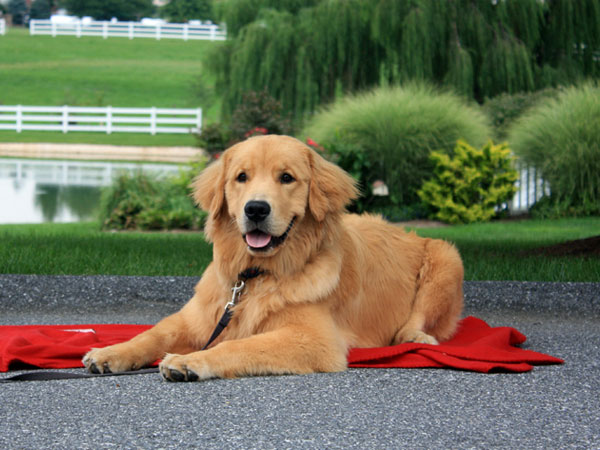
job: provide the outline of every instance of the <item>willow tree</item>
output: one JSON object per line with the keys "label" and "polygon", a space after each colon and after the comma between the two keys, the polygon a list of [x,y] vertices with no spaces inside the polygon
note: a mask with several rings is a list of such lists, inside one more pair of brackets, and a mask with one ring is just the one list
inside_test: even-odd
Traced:
{"label": "willow tree", "polygon": [[451,87],[463,94],[479,101],[503,93],[523,92],[600,76],[600,0],[308,0],[222,0],[219,4],[221,18],[227,23],[230,39],[213,61],[226,115],[233,110],[247,90],[265,90],[281,101],[285,109],[299,117],[341,94],[381,84],[393,84],[417,79]]}

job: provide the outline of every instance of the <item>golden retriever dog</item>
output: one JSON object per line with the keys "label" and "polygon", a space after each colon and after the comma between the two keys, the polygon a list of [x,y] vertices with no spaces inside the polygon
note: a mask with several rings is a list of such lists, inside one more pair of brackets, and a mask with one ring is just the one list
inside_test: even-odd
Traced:
{"label": "golden retriever dog", "polygon": [[[114,372],[139,369],[161,358],[160,371],[165,379],[172,381],[192,381],[222,377],[343,371],[347,366],[347,351],[353,347],[376,347],[408,342],[435,344],[452,336],[462,309],[463,266],[457,250],[444,241],[419,237],[385,221],[379,216],[346,214],[345,206],[358,195],[354,180],[345,172],[295,138],[270,135],[252,138],[231,147],[197,177],[193,184],[196,202],[209,213],[205,230],[206,238],[213,243],[213,260],[196,286],[194,296],[180,311],[160,321],[157,325],[127,342],[100,349],[92,349],[82,360],[91,372]],[[250,268],[257,276],[248,278],[232,309],[232,320],[220,336],[203,350],[232,295],[232,289]]]}

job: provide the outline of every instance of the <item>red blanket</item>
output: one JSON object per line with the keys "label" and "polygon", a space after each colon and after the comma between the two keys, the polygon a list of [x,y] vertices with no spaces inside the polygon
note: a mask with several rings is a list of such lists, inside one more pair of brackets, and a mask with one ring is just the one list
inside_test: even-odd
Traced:
{"label": "red blanket", "polygon": [[[506,327],[492,328],[483,321],[472,316],[462,320],[454,338],[437,346],[425,344],[406,344],[377,348],[353,348],[348,355],[349,367],[400,368],[446,367],[481,372],[499,371],[522,372],[532,370],[532,365],[563,363],[561,359],[516,347],[526,341],[526,337],[514,328]],[[56,325],[0,326],[0,373],[25,365],[42,368],[67,368],[82,367],[81,358],[91,347],[102,347],[125,341],[150,328],[150,325],[88,324],[84,325]]]}

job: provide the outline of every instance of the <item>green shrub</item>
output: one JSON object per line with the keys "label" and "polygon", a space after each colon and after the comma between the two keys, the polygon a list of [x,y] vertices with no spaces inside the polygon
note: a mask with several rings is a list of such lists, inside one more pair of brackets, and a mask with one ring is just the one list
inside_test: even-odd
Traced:
{"label": "green shrub", "polygon": [[170,0],[160,8],[160,16],[166,18],[169,22],[176,23],[184,23],[190,20],[214,20],[215,18],[211,0]]}
{"label": "green shrub", "polygon": [[258,92],[251,91],[244,94],[242,102],[236,109],[233,114],[231,120],[231,131],[234,140],[241,141],[249,137],[257,129],[261,130],[262,134],[291,134],[291,125],[289,120],[283,116],[282,112],[281,103],[269,95],[266,90]]}
{"label": "green shrub", "polygon": [[573,87],[561,92],[556,99],[548,100],[524,115],[509,131],[509,141],[513,150],[522,160],[538,169],[542,177],[550,186],[551,196],[543,206],[544,214],[554,216],[593,215],[600,214],[600,88],[593,84],[587,84],[577,88]]}
{"label": "green shrub", "polygon": [[528,110],[548,98],[556,98],[560,90],[553,88],[548,88],[534,92],[523,92],[515,94],[510,94],[506,93],[486,100],[483,105],[483,109],[490,119],[495,131],[495,139],[499,141],[505,140],[509,129],[516,119],[517,119]]}
{"label": "green shrub", "polygon": [[458,139],[464,139],[477,145],[483,145],[490,136],[491,132],[487,119],[480,109],[468,104],[461,98],[451,93],[437,90],[426,84],[410,84],[399,87],[382,87],[372,91],[354,96],[344,97],[313,117],[302,134],[313,139],[327,149],[337,154],[336,158],[343,168],[353,173],[352,167],[356,164],[353,159],[366,157],[364,162],[358,161],[363,172],[359,178],[364,192],[368,194],[369,185],[376,180],[383,180],[391,191],[387,203],[395,205],[412,205],[419,202],[417,191],[431,172],[433,166],[429,158],[430,151],[439,150],[450,153]]}
{"label": "green shrub", "polygon": [[140,172],[134,174],[124,173],[117,177],[113,185],[103,191],[100,210],[103,229],[137,229],[146,230],[169,229],[200,229],[204,225],[206,214],[195,206],[189,190],[189,186],[193,178],[203,164],[195,164],[190,168],[182,169],[177,176],[161,177]]}
{"label": "green shrub", "polygon": [[229,128],[221,123],[214,123],[204,127],[198,137],[198,145],[212,156],[214,156],[222,152],[232,144],[232,136]]}
{"label": "green shrub", "polygon": [[424,183],[418,194],[421,199],[433,212],[432,217],[453,224],[486,221],[494,217],[502,204],[510,200],[516,192],[515,182],[519,176],[513,166],[513,158],[506,144],[494,145],[490,140],[480,151],[463,141],[458,141],[452,158],[443,152],[432,152],[430,156],[435,165],[433,177]]}

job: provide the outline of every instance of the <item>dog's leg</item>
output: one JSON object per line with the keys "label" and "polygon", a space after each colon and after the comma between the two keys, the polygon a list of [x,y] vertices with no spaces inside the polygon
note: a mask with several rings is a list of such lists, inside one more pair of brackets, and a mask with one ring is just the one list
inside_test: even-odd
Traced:
{"label": "dog's leg", "polygon": [[119,344],[99,349],[93,349],[84,356],[83,363],[91,372],[116,372],[139,369],[163,358],[166,353],[188,353],[198,350],[207,339],[214,328],[215,323],[222,311],[222,307],[215,304],[214,299],[222,297],[214,267],[211,263],[195,288],[195,294],[189,302],[185,304],[180,311],[160,321],[156,326],[126,342]]}
{"label": "dog's leg", "polygon": [[187,339],[183,338],[185,324],[179,312],[164,319],[152,328],[126,342],[103,348],[90,350],[83,358],[83,363],[90,372],[98,373],[118,372],[139,369],[152,363],[163,357],[168,352],[177,351],[183,353],[194,350],[186,345]]}
{"label": "dog's leg", "polygon": [[195,352],[185,355],[167,355],[159,367],[164,378],[170,381],[195,381],[213,378],[225,378],[256,375],[301,374],[316,372],[331,372],[345,370],[347,363],[346,354],[347,350],[346,343],[339,335],[330,315],[322,308],[318,314],[310,313],[311,306],[297,306],[293,314],[294,318],[276,329],[241,339],[225,341],[208,350]]}
{"label": "dog's leg", "polygon": [[419,275],[418,288],[409,318],[396,334],[393,340],[393,344],[408,342],[435,344],[451,337],[455,330],[462,310],[463,302],[462,284],[463,280],[463,266],[458,252],[452,245],[440,240],[429,240],[426,245],[426,253],[423,265]]}

